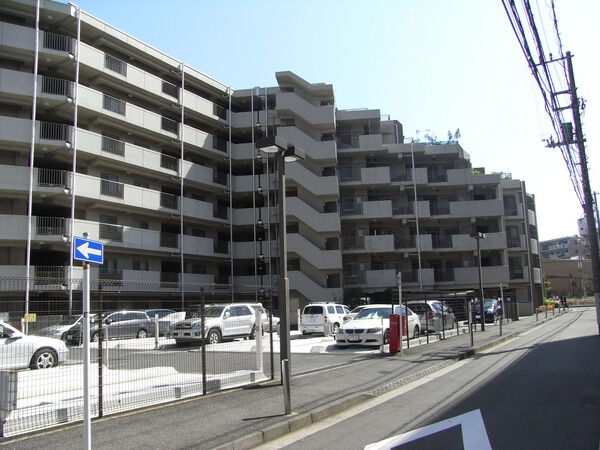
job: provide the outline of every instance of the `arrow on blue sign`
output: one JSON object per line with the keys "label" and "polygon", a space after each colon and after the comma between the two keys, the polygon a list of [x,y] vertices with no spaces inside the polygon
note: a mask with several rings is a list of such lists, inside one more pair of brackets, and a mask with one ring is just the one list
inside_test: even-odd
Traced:
{"label": "arrow on blue sign", "polygon": [[88,240],[83,238],[75,237],[74,254],[74,259],[89,262],[101,264],[103,263],[103,244],[100,242]]}

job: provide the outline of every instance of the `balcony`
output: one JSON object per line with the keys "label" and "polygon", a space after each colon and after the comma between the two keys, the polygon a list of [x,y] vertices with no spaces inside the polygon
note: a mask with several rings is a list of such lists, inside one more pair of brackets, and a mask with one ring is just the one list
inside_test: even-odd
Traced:
{"label": "balcony", "polygon": [[44,31],[43,34],[43,40],[42,44],[44,49],[48,49],[57,51],[66,52],[73,54],[74,52],[74,39],[68,36],[63,35]]}
{"label": "balcony", "polygon": [[[482,282],[484,286],[491,285],[496,286],[501,283],[507,283],[509,280],[509,270],[508,266],[501,265],[497,266],[486,266],[482,267]],[[454,269],[454,280],[457,284],[474,286],[478,283],[479,275],[479,271],[478,267],[463,267]]]}
{"label": "balcony", "polygon": [[112,56],[108,54],[105,54],[104,67],[125,77],[127,77],[127,64],[126,62]]}
{"label": "balcony", "polygon": [[335,125],[335,121],[334,106],[316,106],[293,92],[280,92],[276,94],[276,103],[279,114],[291,113],[299,117],[316,128],[323,129],[333,129]]}
{"label": "balcony", "polygon": [[116,139],[111,138],[106,136],[102,136],[101,150],[115,155],[121,156],[125,156],[125,143]]}
{"label": "balcony", "polygon": [[489,217],[502,216],[504,213],[504,206],[502,200],[494,199],[488,200],[453,201],[450,202],[450,214],[452,218],[463,217]]}
{"label": "balcony", "polygon": [[102,179],[101,182],[100,194],[103,195],[114,197],[122,199],[124,198],[124,184],[118,182]]}

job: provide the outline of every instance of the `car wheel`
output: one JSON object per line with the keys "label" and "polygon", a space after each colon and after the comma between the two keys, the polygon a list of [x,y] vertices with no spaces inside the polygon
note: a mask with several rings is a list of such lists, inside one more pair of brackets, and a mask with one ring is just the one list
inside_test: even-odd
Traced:
{"label": "car wheel", "polygon": [[145,329],[141,329],[137,331],[136,336],[136,337],[140,339],[143,338],[147,338],[148,336],[148,334],[146,330]]}
{"label": "car wheel", "polygon": [[99,342],[100,338],[100,333],[98,332],[94,332],[91,337],[91,342]]}
{"label": "car wheel", "polygon": [[420,331],[419,326],[415,326],[413,330],[413,338],[418,338],[420,333]]}
{"label": "car wheel", "polygon": [[221,333],[216,329],[212,329],[208,331],[207,339],[209,344],[216,344],[220,342],[221,342]]}
{"label": "car wheel", "polygon": [[332,334],[334,334],[334,335],[338,333],[340,329],[340,325],[338,323],[334,323],[333,325]]}
{"label": "car wheel", "polygon": [[390,335],[389,329],[386,329],[383,335],[383,343],[384,345],[389,343],[389,333]]}
{"label": "car wheel", "polygon": [[57,354],[54,350],[46,348],[36,351],[31,360],[30,365],[30,369],[44,369],[53,367],[58,364],[58,358]]}

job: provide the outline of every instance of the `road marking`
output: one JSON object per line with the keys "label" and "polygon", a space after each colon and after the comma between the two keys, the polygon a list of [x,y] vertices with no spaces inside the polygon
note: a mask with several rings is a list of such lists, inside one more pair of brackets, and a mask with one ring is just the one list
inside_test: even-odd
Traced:
{"label": "road marking", "polygon": [[412,442],[454,427],[460,425],[461,427],[463,450],[491,450],[491,447],[483,419],[480,410],[478,409],[473,411],[420,428],[365,446],[365,450],[391,450],[401,445]]}

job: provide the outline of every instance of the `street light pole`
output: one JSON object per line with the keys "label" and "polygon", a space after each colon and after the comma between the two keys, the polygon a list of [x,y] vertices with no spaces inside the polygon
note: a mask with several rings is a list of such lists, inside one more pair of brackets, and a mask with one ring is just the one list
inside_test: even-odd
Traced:
{"label": "street light pole", "polygon": [[281,375],[284,392],[284,406],[286,415],[291,414],[290,375],[291,369],[289,299],[289,280],[287,274],[287,247],[286,224],[285,181],[285,163],[294,161],[303,158],[302,150],[288,144],[287,141],[275,135],[256,140],[256,148],[264,153],[276,155],[278,178],[278,218],[279,228],[278,232],[279,256],[278,298],[280,318],[280,355]]}
{"label": "street light pole", "polygon": [[482,281],[482,267],[481,258],[480,243],[480,239],[485,239],[486,236],[485,233],[477,232],[474,237],[475,237],[477,243],[478,265],[479,284],[480,296],[480,303],[481,327],[481,331],[485,331],[485,325],[484,302],[484,293]]}

